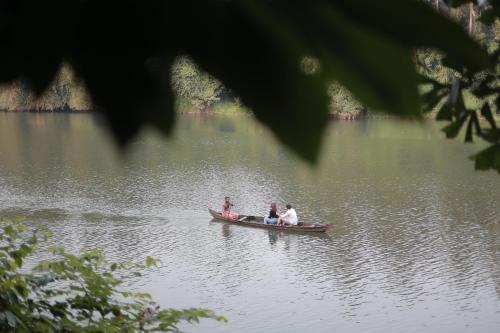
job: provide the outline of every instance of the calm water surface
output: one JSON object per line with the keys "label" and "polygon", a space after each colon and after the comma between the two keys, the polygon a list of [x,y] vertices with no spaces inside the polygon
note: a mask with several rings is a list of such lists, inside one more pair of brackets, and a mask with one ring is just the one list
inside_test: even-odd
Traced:
{"label": "calm water surface", "polygon": [[[246,116],[200,118],[183,116],[179,121],[173,140],[166,140],[149,130],[133,142],[125,155],[118,154],[99,120],[90,115],[66,114],[18,114],[0,113],[0,207],[6,215],[20,214],[26,216],[29,224],[48,224],[55,232],[54,242],[73,250],[91,247],[101,247],[111,260],[143,259],[150,254],[162,260],[159,268],[132,282],[131,287],[152,293],[163,306],[183,307],[198,306],[208,307],[229,318],[227,325],[205,320],[200,325],[184,327],[191,332],[475,332],[500,332],[500,176],[493,172],[473,172],[473,163],[466,158],[481,147],[444,139],[436,123],[410,123],[392,120],[333,123],[327,132],[319,165],[311,167],[284,150],[266,130]],[[269,202],[276,201],[281,208],[289,201],[296,207],[300,219],[334,224],[333,232],[326,236],[289,234],[211,222],[207,207],[220,207],[223,195],[231,195],[238,211],[255,214],[266,212]]]}

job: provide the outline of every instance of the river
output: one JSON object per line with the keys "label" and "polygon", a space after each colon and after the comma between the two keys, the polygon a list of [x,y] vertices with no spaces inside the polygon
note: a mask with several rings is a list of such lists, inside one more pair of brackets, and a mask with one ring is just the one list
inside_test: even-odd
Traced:
{"label": "river", "polygon": [[[46,224],[54,231],[53,242],[74,251],[84,248],[100,247],[110,260],[141,260],[150,255],[161,260],[159,267],[128,283],[130,288],[150,292],[162,306],[175,307],[200,306],[210,308],[227,317],[228,324],[205,320],[198,325],[181,326],[189,332],[464,332],[500,332],[500,176],[494,172],[476,172],[468,157],[482,148],[480,144],[465,144],[460,140],[447,140],[439,129],[444,125],[430,121],[421,123],[387,119],[355,122],[332,122],[325,136],[319,163],[312,167],[283,148],[268,131],[247,116],[180,117],[173,135],[168,140],[151,130],[146,130],[121,152],[116,149],[102,122],[91,114],[46,114],[0,113],[0,207],[5,215],[24,215],[29,225]],[[270,202],[276,201],[280,210],[289,202],[296,208],[300,220],[332,223],[333,231],[324,236],[278,232],[237,226],[211,221],[207,207],[220,208],[224,195],[230,195],[238,212],[254,214],[265,213]]]}

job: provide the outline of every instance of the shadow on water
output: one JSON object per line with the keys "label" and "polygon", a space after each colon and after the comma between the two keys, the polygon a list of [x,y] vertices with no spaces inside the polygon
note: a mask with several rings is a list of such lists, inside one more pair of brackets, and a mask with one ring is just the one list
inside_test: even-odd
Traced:
{"label": "shadow on water", "polygon": [[219,123],[217,128],[218,128],[219,131],[225,133],[232,133],[236,132],[236,127],[233,121],[229,118],[225,118],[224,120]]}
{"label": "shadow on water", "polygon": [[275,230],[268,230],[268,234],[269,242],[272,246],[274,244],[278,241],[280,234],[280,232]]}

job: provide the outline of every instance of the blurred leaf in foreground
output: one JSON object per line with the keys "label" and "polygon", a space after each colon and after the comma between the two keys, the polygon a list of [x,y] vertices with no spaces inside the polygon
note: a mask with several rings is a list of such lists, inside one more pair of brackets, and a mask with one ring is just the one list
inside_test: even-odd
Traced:
{"label": "blurred leaf in foreground", "polygon": [[[349,89],[360,102],[370,108],[419,118],[420,113],[417,85],[419,81],[413,64],[415,48],[430,47],[442,50],[456,67],[466,68],[465,75],[491,67],[492,62],[485,50],[475,42],[455,23],[438,13],[421,1],[414,0],[400,1],[396,0],[378,1],[348,0],[287,1],[283,0],[193,1],[71,1],[55,0],[50,2],[1,0],[0,5],[0,83],[21,78],[38,93],[48,87],[62,61],[67,61],[84,81],[99,112],[103,114],[118,141],[124,144],[147,123],[168,134],[174,121],[174,104],[170,78],[172,65],[178,55],[187,55],[241,98],[242,102],[252,109],[257,119],[270,128],[283,143],[307,160],[313,161],[317,158],[323,131],[328,119],[327,87],[334,81]],[[317,58],[321,69],[315,73],[305,73],[300,66],[303,57]]]}

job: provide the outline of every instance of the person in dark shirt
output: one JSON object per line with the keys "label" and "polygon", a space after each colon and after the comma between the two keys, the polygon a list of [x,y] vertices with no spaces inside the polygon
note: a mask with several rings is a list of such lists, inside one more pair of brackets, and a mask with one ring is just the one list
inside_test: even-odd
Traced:
{"label": "person in dark shirt", "polygon": [[278,220],[279,216],[277,213],[277,208],[276,203],[271,203],[271,208],[269,214],[269,215],[264,217],[264,223],[267,224],[276,224]]}

